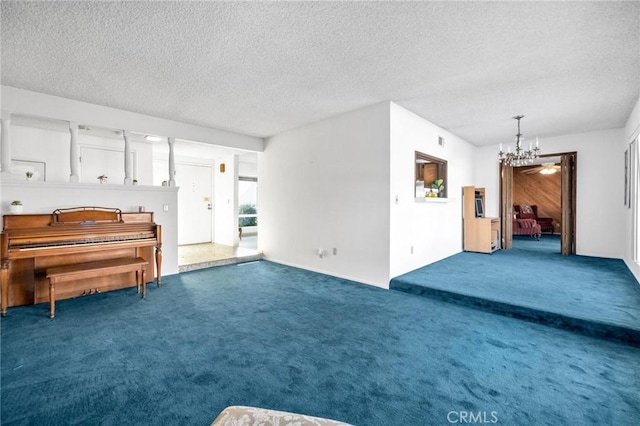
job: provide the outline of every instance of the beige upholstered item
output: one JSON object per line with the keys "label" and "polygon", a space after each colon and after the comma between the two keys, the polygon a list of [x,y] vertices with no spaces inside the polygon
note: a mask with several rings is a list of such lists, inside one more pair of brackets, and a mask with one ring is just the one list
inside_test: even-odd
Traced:
{"label": "beige upholstered item", "polygon": [[211,426],[339,426],[351,426],[351,425],[333,420],[293,413],[272,410],[254,407],[238,406],[229,406],[223,410],[213,422]]}

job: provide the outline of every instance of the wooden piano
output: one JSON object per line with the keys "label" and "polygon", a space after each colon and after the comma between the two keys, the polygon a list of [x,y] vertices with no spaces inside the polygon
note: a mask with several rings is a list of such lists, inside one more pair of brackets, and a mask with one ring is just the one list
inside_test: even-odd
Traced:
{"label": "wooden piano", "polygon": [[[3,230],[0,237],[0,248],[1,314],[6,315],[7,307],[49,302],[49,285],[46,275],[46,269],[51,267],[76,264],[105,259],[130,258],[144,258],[150,265],[147,280],[157,279],[157,284],[161,285],[161,226],[153,223],[153,212],[124,213],[117,209],[94,207],[79,207],[70,209],[59,209],[50,214],[3,215]],[[136,286],[135,273],[123,273],[82,281],[69,282],[62,288],[56,289],[56,298],[61,299]]]}

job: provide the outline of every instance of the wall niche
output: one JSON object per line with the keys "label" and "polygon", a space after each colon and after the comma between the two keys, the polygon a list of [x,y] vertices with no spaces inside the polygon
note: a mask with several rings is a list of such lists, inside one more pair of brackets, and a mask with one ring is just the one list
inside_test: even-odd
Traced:
{"label": "wall niche", "polygon": [[442,178],[442,186],[440,191],[436,191],[439,198],[447,198],[447,185],[448,181],[447,176],[447,161],[415,150],[415,197],[424,197],[426,192],[430,191],[435,181]]}

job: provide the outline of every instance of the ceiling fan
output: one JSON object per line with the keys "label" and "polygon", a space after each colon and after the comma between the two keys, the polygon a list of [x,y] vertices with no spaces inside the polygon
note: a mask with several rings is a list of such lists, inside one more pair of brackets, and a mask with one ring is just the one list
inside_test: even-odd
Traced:
{"label": "ceiling fan", "polygon": [[552,162],[547,163],[543,163],[537,167],[532,167],[522,171],[521,173],[528,174],[536,173],[547,174],[553,174],[560,170],[562,166],[557,165]]}

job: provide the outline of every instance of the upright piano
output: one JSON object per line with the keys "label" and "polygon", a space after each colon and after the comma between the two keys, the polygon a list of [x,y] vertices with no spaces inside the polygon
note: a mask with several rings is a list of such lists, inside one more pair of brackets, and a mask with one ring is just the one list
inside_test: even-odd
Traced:
{"label": "upright piano", "polygon": [[[126,213],[118,209],[95,207],[79,207],[68,209],[58,209],[50,214],[3,215],[3,230],[0,236],[0,261],[1,301],[0,312],[5,316],[8,307],[49,302],[49,284],[46,278],[46,269],[55,266],[68,265],[94,261],[127,257],[141,257],[156,267],[151,267],[147,276],[149,281],[156,279],[161,284],[162,241],[161,226],[154,223],[153,212]],[[136,285],[135,273],[125,273],[84,281],[73,281],[56,290],[56,299],[70,298],[92,293],[119,289]]]}

